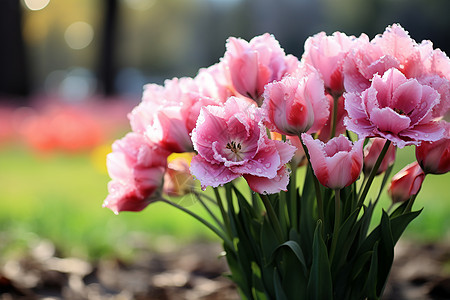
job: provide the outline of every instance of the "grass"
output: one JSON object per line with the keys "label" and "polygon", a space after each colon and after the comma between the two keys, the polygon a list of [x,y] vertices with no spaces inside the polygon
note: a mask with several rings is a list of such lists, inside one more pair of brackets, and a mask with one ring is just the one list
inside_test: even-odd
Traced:
{"label": "grass", "polygon": [[[198,239],[214,239],[213,234],[189,216],[163,203],[154,203],[140,213],[122,213],[117,216],[107,209],[101,207],[103,199],[107,196],[107,184],[109,178],[104,168],[104,151],[80,154],[65,154],[37,155],[19,147],[10,147],[0,151],[0,250],[3,255],[12,255],[21,251],[28,242],[41,237],[52,240],[65,255],[74,255],[94,258],[107,255],[131,256],[134,247],[144,244],[156,247],[164,245],[166,235],[172,236],[177,243],[183,243]],[[426,180],[415,205],[416,209],[424,207],[424,211],[408,228],[406,235],[413,238],[429,241],[450,237],[450,220],[447,216],[450,211],[450,195],[446,191],[446,186],[450,181],[450,174],[438,176],[429,175]],[[399,150],[393,174],[414,159],[413,148]],[[386,209],[389,205],[389,200],[385,192],[380,202]],[[371,194],[373,198],[380,180],[375,180]],[[203,210],[192,203],[190,208],[198,212]],[[186,204],[192,202],[190,198],[184,198]]]}

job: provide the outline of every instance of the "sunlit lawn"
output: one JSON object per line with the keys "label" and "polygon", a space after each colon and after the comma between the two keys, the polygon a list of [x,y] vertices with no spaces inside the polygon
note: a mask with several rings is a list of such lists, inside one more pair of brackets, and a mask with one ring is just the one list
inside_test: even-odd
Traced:
{"label": "sunlit lawn", "polygon": [[[38,155],[18,147],[10,147],[0,151],[0,249],[2,253],[10,255],[20,250],[23,245],[38,236],[52,240],[65,255],[80,255],[94,258],[103,255],[130,255],[132,249],[141,243],[158,247],[163,240],[161,237],[168,235],[173,236],[176,242],[183,243],[198,238],[215,238],[206,229],[187,215],[162,203],[156,203],[139,213],[123,213],[117,216],[107,209],[100,207],[107,193],[107,183],[109,178],[102,166],[105,157],[101,155],[94,156],[88,153],[82,154],[60,154]],[[450,227],[450,195],[448,191],[450,174],[440,176],[429,176],[426,180],[414,208],[424,208],[423,213],[408,227],[408,236],[424,240],[449,239]],[[401,150],[393,173],[414,159],[413,148]],[[385,192],[381,203],[387,208],[390,204]],[[201,212],[201,207],[190,204],[190,208]],[[186,197],[184,203],[191,203],[190,199]],[[375,188],[379,182],[374,183]]]}

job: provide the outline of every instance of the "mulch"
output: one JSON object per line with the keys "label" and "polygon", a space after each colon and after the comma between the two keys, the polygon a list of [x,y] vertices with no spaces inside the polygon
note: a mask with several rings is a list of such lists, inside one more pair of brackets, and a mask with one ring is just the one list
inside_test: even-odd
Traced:
{"label": "mulch", "polygon": [[[219,300],[235,300],[239,299],[235,286],[224,274],[228,273],[225,258],[220,256],[222,250],[219,244],[203,242],[198,242],[165,252],[143,249],[137,252],[132,261],[125,261],[111,258],[99,260],[93,263],[75,257],[58,257],[52,243],[43,239],[23,257],[2,262],[0,266],[0,300],[22,299],[35,299],[104,300],[108,299],[123,300],[135,299],[140,300],[176,300],[180,299]],[[400,241],[396,248],[395,261],[383,299],[389,300],[434,299],[450,299],[450,244],[421,244],[408,241]]]}

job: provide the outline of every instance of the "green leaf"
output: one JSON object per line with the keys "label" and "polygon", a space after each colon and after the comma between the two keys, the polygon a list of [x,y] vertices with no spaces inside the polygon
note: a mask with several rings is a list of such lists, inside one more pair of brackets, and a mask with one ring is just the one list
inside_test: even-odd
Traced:
{"label": "green leaf", "polygon": [[292,250],[292,251],[295,255],[300,263],[302,267],[302,271],[305,276],[307,276],[307,268],[305,259],[301,248],[297,242],[290,240],[282,244],[277,247],[273,252],[270,259],[269,263],[272,263],[274,259],[276,259],[278,252],[283,248],[287,248]]}
{"label": "green leaf", "polygon": [[327,250],[326,246],[323,240],[321,232],[322,228],[322,223],[319,219],[314,234],[312,254],[313,253],[312,263],[310,273],[310,277],[308,283],[307,289],[308,299],[332,299],[333,289],[330,268]]}
{"label": "green leaf", "polygon": [[379,242],[377,241],[374,246],[374,250],[372,254],[372,257],[370,266],[364,290],[365,291],[364,295],[360,295],[362,300],[366,295],[370,300],[373,299],[378,299],[377,294],[377,287],[378,259],[378,250]]}
{"label": "green leaf", "polygon": [[280,278],[278,272],[277,268],[274,268],[273,277],[273,283],[275,291],[275,296],[277,300],[288,300],[288,299],[283,289]]}
{"label": "green leaf", "polygon": [[393,262],[394,256],[394,244],[389,217],[385,211],[382,212],[381,227],[381,239],[379,245],[379,258],[380,262],[378,267],[377,286],[377,296],[380,297],[383,291]]}

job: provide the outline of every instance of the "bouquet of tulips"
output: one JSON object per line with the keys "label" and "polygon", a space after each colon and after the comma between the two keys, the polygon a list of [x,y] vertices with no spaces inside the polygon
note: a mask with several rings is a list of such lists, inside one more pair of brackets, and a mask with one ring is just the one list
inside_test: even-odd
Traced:
{"label": "bouquet of tulips", "polygon": [[[322,32],[307,39],[301,59],[286,54],[272,35],[265,34],[248,41],[232,37],[227,40],[225,56],[216,64],[200,70],[195,77],[167,80],[164,85],[148,84],[144,88],[142,101],[129,115],[132,132],[114,143],[106,162],[111,178],[104,206],[116,213],[123,211],[139,211],[155,201],[162,201],[191,215],[210,229],[223,241],[224,252],[231,272],[228,276],[236,283],[242,299],[380,299],[393,261],[394,247],[408,224],[421,213],[412,208],[426,174],[445,174],[450,168],[450,125],[443,119],[450,106],[450,60],[443,51],[433,48],[431,41],[415,42],[400,25],[394,24],[371,40],[364,34],[357,37],[338,32],[328,36]],[[415,146],[417,160],[390,178],[397,147]],[[385,187],[390,182],[388,191],[393,204],[374,219],[374,210]],[[188,195],[199,202],[208,217],[180,204],[177,199]],[[382,176],[376,185],[377,193],[369,193],[376,176]]]}

